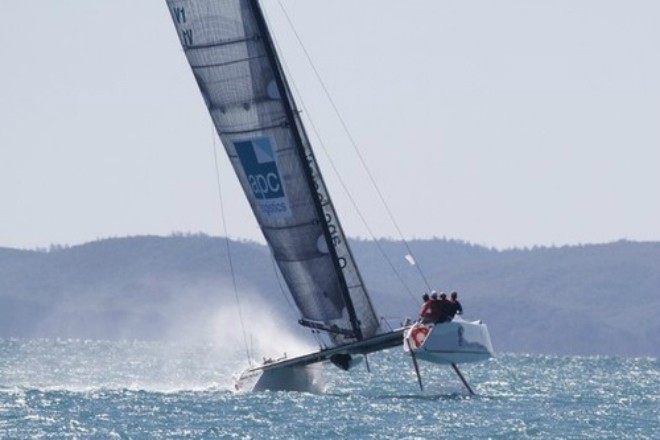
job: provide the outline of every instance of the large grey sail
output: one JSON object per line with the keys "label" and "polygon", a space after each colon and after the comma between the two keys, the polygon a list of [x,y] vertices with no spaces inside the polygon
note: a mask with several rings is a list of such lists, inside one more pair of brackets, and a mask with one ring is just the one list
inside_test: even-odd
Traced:
{"label": "large grey sail", "polygon": [[181,43],[219,135],[266,239],[305,324],[329,330],[335,344],[368,337],[378,333],[379,323],[361,279],[292,99],[256,0],[167,0]]}

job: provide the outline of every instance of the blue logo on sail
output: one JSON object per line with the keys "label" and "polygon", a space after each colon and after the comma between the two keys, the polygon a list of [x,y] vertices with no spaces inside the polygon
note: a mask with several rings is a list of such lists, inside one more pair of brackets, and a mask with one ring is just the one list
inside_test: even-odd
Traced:
{"label": "blue logo on sail", "polygon": [[253,195],[263,214],[269,216],[277,216],[290,215],[289,207],[275,157],[270,138],[263,137],[250,140],[236,141],[234,145],[240,161],[243,167],[249,185]]}

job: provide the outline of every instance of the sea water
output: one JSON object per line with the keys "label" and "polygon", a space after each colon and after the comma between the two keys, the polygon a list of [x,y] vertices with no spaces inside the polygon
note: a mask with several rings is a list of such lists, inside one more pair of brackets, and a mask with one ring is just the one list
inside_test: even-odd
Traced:
{"label": "sea water", "polygon": [[660,360],[652,358],[588,357],[502,354],[490,361],[461,367],[478,395],[470,396],[450,368],[421,363],[424,392],[419,389],[410,358],[397,348],[369,356],[369,373],[364,362],[348,374],[329,365],[316,369],[324,385],[317,393],[281,392],[234,394],[232,375],[246,365],[245,354],[209,344],[67,340],[30,340],[0,339],[0,438],[96,438],[100,439],[223,438],[269,439],[273,438],[432,439],[442,438],[491,439],[542,438],[557,439],[660,439]]}

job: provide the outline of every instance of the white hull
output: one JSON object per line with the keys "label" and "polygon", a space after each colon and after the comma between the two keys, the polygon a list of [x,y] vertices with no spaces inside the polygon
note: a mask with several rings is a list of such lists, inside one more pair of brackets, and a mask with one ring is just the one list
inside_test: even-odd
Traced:
{"label": "white hull", "polygon": [[[235,377],[235,391],[240,392],[261,391],[265,390],[278,391],[299,391],[318,392],[323,385],[320,381],[316,365],[323,363],[333,363],[346,371],[363,361],[363,355],[399,346],[402,340],[404,329],[400,328],[374,337],[292,358],[283,358],[275,360],[270,360],[259,366],[247,368]],[[336,356],[344,356],[343,362],[337,361]]]}
{"label": "white hull", "polygon": [[[415,324],[405,329],[400,329],[365,340],[342,346],[324,350],[295,358],[270,361],[260,366],[248,368],[235,377],[235,391],[240,392],[261,391],[265,390],[284,391],[318,392],[322,386],[318,378],[315,364],[330,362],[334,355],[341,354],[357,355],[370,353],[399,345],[403,341],[404,350],[408,351],[412,348],[416,359],[442,364],[458,364],[483,361],[495,356],[487,327],[479,321],[470,322],[457,317],[452,322],[432,325]],[[348,369],[363,359],[358,356],[350,359],[343,369]]]}
{"label": "white hull", "polygon": [[[432,324],[428,325],[416,324],[407,329],[404,335],[404,350],[408,352],[412,349],[417,359],[439,364],[454,364],[484,361],[494,356],[494,353],[487,326],[479,321],[470,322],[457,317],[453,321],[439,324]],[[425,337],[420,336],[429,330]],[[419,331],[425,329],[423,333]]]}
{"label": "white hull", "polygon": [[286,367],[266,370],[258,369],[247,369],[238,375],[235,379],[235,391],[240,393],[256,391],[287,391],[310,392],[317,390],[320,386],[316,378],[313,366],[298,366],[296,367]]}

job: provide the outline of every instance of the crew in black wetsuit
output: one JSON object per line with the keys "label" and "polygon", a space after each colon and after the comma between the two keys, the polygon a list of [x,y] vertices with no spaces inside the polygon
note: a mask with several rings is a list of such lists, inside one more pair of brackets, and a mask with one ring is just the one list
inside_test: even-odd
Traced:
{"label": "crew in black wetsuit", "polygon": [[463,311],[461,303],[457,300],[457,292],[455,291],[451,293],[451,300],[449,301],[451,306],[450,311],[450,318],[453,319],[455,315],[462,315]]}
{"label": "crew in black wetsuit", "polygon": [[446,293],[441,293],[440,298],[436,300],[436,306],[438,311],[435,323],[440,323],[449,321],[452,318],[450,318],[452,307],[451,302],[447,298]]}

